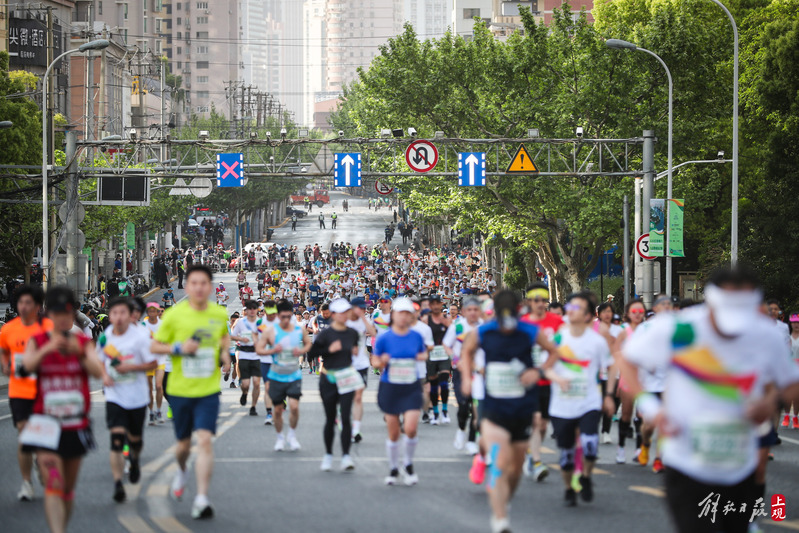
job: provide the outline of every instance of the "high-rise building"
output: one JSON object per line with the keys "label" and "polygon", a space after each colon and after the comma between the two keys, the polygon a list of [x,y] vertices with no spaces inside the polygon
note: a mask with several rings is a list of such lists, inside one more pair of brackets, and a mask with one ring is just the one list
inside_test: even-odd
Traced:
{"label": "high-rise building", "polygon": [[483,20],[490,23],[494,15],[494,0],[453,0],[452,4],[453,8],[452,13],[452,30],[453,34],[466,38],[470,38],[473,36],[475,19]]}
{"label": "high-rise building", "polygon": [[315,114],[315,105],[317,101],[328,100],[327,96],[322,93],[325,89],[327,76],[326,67],[327,50],[326,43],[326,8],[327,0],[305,0],[303,13],[302,46],[302,60],[303,68],[302,83],[302,120],[298,123],[311,127],[316,127]]}
{"label": "high-rise building", "polygon": [[404,0],[403,10],[402,14],[403,22],[409,22],[413,27],[420,39],[430,39],[442,37],[450,27],[452,19],[452,8],[450,7],[451,1],[447,0]]}
{"label": "high-rise building", "polygon": [[[305,122],[303,99],[304,84],[303,79],[304,73],[303,62],[304,2],[300,0],[246,0],[250,1],[259,1],[263,4],[266,18],[266,31],[263,37],[267,58],[264,68],[264,81],[257,83],[259,90],[266,91],[278,102],[282,109],[293,115],[293,120],[301,124]],[[252,67],[259,70],[263,65],[257,64]]]}

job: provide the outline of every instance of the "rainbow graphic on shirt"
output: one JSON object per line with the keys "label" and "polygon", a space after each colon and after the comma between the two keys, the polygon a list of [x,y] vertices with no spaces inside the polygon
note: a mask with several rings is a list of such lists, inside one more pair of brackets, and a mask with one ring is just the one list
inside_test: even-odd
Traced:
{"label": "rainbow graphic on shirt", "polygon": [[581,360],[577,358],[571,348],[560,344],[561,340],[559,335],[555,335],[557,345],[558,343],[558,350],[560,353],[559,361],[569,370],[576,373],[582,373],[583,369],[587,368],[591,362],[590,360]]}
{"label": "rainbow graphic on shirt", "polygon": [[737,402],[741,400],[741,393],[748,394],[751,390],[757,376],[753,373],[736,375],[727,371],[724,367],[708,348],[702,347],[688,349],[672,359],[672,365],[689,377],[701,388],[706,392],[721,399]]}

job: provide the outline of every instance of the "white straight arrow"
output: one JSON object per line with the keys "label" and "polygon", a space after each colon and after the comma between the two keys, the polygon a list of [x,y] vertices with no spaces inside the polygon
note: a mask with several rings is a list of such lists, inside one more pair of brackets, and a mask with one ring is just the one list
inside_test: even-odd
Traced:
{"label": "white straight arrow", "polygon": [[469,168],[469,185],[475,185],[475,166],[480,164],[478,158],[473,154],[471,154],[466,158],[465,163]]}
{"label": "white straight arrow", "polygon": [[346,186],[351,186],[351,168],[355,163],[354,159],[348,154],[342,159],[342,163],[345,167],[345,182]]}

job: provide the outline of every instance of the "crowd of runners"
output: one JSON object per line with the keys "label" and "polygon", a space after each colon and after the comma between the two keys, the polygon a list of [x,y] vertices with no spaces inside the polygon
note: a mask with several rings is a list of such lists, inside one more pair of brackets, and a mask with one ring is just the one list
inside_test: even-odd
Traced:
{"label": "crowd of runners", "polygon": [[[34,461],[44,488],[44,509],[51,532],[63,532],[68,524],[82,458],[94,448],[89,395],[90,378],[102,379],[110,444],[109,484],[114,502],[126,501],[124,481],[139,482],[146,424],[173,424],[178,467],[169,492],[176,501],[183,498],[193,437],[197,491],[190,512],[194,519],[212,518],[214,512],[209,497],[221,388],[239,389],[241,406],[257,417],[262,395],[274,452],[302,450],[297,434],[305,373],[316,375],[324,411],[322,472],[356,470],[350,450],[366,439],[386,441],[386,485],[416,486],[425,475],[414,463],[421,424],[452,427],[453,447],[473,456],[463,481],[485,486],[491,511],[490,532],[511,532],[509,505],[523,476],[542,483],[550,473],[542,458],[542,441],[554,431],[565,506],[592,502],[596,489],[592,476],[601,445],[611,445],[616,421],[616,463],[634,462],[664,476],[668,507],[678,532],[746,532],[765,513],[766,466],[780,426],[799,427],[799,313],[790,316],[790,331],[777,302],[765,301],[756,277],[744,269],[719,271],[706,282],[703,305],[679,304],[668,295],[656,295],[650,310],[638,298],[615,310],[611,302],[599,304],[591,292],[578,292],[556,303],[546,283],[536,282],[522,291],[500,290],[476,248],[413,251],[339,243],[326,252],[310,246],[298,270],[239,271],[236,292],[217,281],[208,266],[196,263],[186,270],[184,299],[166,309],[138,298],[115,298],[107,304],[108,325],[95,344],[75,322],[78,303],[69,289],[22,286],[14,295],[19,316],[0,329],[3,369],[10,376],[9,397],[14,423],[19,432],[20,501],[34,500]],[[375,386],[386,435],[364,435],[364,389]],[[714,505],[697,514],[697,505],[707,498]],[[729,502],[737,512],[715,512]],[[237,300],[242,312],[229,312]]]}

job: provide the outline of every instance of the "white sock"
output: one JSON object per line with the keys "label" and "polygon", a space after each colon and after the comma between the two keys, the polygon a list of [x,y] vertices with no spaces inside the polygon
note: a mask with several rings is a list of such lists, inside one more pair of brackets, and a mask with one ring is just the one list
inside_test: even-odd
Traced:
{"label": "white sock", "polygon": [[289,427],[287,434],[287,438],[290,439],[295,437],[295,431],[294,429]]}
{"label": "white sock", "polygon": [[411,439],[404,435],[405,455],[405,466],[411,465],[413,463],[413,459],[418,441],[418,437]]}
{"label": "white sock", "polygon": [[360,432],[361,422],[360,420],[353,420],[352,423],[352,434],[355,435],[359,433]]}
{"label": "white sock", "polygon": [[194,500],[194,504],[197,506],[205,506],[210,504],[210,503],[206,495],[202,494],[197,494]]}
{"label": "white sock", "polygon": [[398,469],[399,457],[399,442],[386,439],[386,449],[390,467],[393,470]]}

